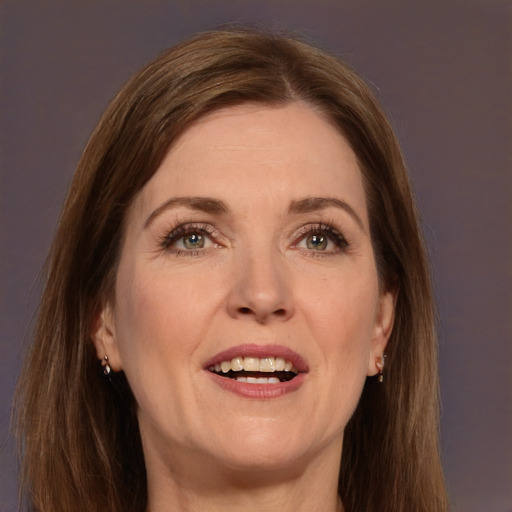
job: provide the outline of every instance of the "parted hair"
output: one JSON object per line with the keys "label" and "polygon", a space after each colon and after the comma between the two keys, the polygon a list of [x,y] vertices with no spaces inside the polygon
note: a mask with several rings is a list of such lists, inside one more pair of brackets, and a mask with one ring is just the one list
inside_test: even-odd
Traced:
{"label": "parted hair", "polygon": [[345,430],[338,489],[346,512],[446,512],[448,507],[438,448],[438,389],[435,314],[428,262],[410,182],[397,139],[383,110],[368,85],[351,68],[330,53],[313,47],[294,36],[247,28],[234,27],[202,33],[166,51],[135,75],[111,102],[91,136],[72,181],[45,268],[45,285],[32,342],[20,377],[15,405],[15,423],[20,449],[20,493],[24,507],[40,512],[144,511],[147,500],[146,473],[136,413],[136,403],[123,372],[116,373],[110,380],[104,377],[91,340],[95,319],[106,300],[112,296],[126,213],[135,196],[156,171],[176,137],[195,120],[214,110],[249,102],[277,106],[299,101],[315,107],[343,134],[357,157],[365,188],[372,240],[381,286],[398,288],[394,326],[387,347],[385,382],[369,377],[356,410]]}

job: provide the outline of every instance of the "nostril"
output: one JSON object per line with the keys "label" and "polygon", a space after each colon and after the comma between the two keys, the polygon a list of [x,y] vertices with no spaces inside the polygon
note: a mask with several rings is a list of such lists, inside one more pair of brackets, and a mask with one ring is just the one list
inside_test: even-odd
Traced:
{"label": "nostril", "polygon": [[[240,314],[245,315],[249,315],[253,314],[253,310],[251,308],[247,307],[240,307],[238,310]],[[280,316],[278,317],[286,316],[286,310],[282,308],[276,310],[272,313],[276,316]]]}

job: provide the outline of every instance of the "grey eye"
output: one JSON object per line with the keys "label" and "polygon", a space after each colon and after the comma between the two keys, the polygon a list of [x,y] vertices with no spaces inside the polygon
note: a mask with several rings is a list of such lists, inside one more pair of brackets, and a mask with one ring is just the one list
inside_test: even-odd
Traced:
{"label": "grey eye", "polygon": [[326,250],[329,241],[327,237],[322,235],[313,233],[306,236],[305,240],[307,248],[313,250]]}
{"label": "grey eye", "polygon": [[205,244],[205,239],[203,235],[199,233],[195,232],[196,233],[190,233],[184,236],[182,240],[183,246],[188,249],[192,249],[203,248]]}

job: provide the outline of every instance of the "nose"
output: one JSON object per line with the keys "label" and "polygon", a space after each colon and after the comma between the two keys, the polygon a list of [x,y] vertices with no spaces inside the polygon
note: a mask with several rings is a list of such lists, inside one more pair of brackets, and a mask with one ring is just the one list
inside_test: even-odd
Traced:
{"label": "nose", "polygon": [[233,285],[230,290],[227,303],[229,313],[233,318],[252,319],[262,324],[287,320],[293,316],[294,312],[289,271],[284,263],[280,254],[274,254],[270,251],[266,254],[260,253],[252,255],[245,255],[236,262],[233,269]]}

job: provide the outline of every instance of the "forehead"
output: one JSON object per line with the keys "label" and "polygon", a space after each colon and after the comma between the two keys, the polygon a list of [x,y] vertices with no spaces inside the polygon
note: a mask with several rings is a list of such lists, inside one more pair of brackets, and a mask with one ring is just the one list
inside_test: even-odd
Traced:
{"label": "forehead", "polygon": [[135,208],[142,213],[173,196],[186,195],[217,197],[245,205],[255,202],[262,202],[271,195],[282,195],[283,201],[300,196],[335,196],[365,206],[364,188],[356,156],[341,132],[328,121],[325,116],[307,104],[297,102],[282,106],[266,106],[249,104],[218,110],[201,118],[189,126],[174,142],[159,168],[137,197]]}

